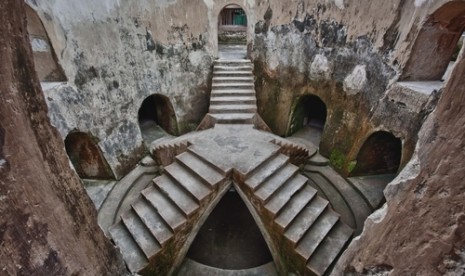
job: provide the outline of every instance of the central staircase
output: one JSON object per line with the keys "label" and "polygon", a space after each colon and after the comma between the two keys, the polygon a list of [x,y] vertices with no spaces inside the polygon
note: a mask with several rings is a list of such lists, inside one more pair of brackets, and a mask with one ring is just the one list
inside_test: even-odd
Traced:
{"label": "central staircase", "polygon": [[228,124],[253,124],[253,118],[257,111],[256,100],[254,86],[253,66],[250,60],[216,60],[214,68],[209,113],[214,118],[217,123]]}

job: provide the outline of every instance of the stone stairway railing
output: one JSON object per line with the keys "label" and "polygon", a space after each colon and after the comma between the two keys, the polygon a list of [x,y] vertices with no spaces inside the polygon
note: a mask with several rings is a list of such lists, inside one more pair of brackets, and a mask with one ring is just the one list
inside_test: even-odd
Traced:
{"label": "stone stairway railing", "polygon": [[175,161],[176,156],[186,151],[190,144],[187,140],[183,139],[175,139],[177,138],[169,140],[164,140],[159,142],[155,141],[151,146],[150,150],[153,157],[156,163],[163,166],[167,166]]}
{"label": "stone stairway railing", "polygon": [[317,195],[317,190],[307,185],[307,178],[299,174],[297,167],[289,163],[289,158],[281,154],[275,154],[246,176],[241,189],[259,214],[281,257],[287,265],[287,270],[303,275],[323,275],[331,266],[345,247],[352,236],[353,230],[340,220],[339,215],[330,206],[329,202]]}
{"label": "stone stairway railing", "polygon": [[213,165],[189,151],[176,156],[175,162],[165,167],[165,173],[153,180],[153,184],[142,191],[139,198],[131,205],[131,209],[121,215],[121,221],[110,227],[109,232],[113,240],[119,248],[128,267],[131,272],[147,275],[166,275],[171,273],[170,269],[174,267],[185,247],[186,241],[193,229],[199,225],[207,208],[226,190],[229,184],[224,173],[220,171]]}
{"label": "stone stairway railing", "polygon": [[322,166],[317,166],[308,164],[303,169],[303,174],[308,177],[310,185],[319,191],[319,195],[330,201],[335,211],[339,213],[343,221],[354,229],[357,234],[361,233],[366,218],[374,211],[365,198],[354,186],[337,173],[330,167],[326,165]]}
{"label": "stone stairway railing", "polygon": [[290,163],[295,164],[293,165],[299,166],[303,164],[307,161],[310,156],[310,154],[314,154],[314,152],[310,153],[309,149],[304,146],[300,145],[297,144],[288,140],[282,139],[273,139],[271,142],[279,146],[280,146],[280,153],[284,154],[290,158]]}

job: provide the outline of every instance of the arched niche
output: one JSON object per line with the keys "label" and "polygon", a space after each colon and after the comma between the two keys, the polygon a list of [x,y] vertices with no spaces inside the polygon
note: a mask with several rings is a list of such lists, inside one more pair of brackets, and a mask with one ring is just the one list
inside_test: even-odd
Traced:
{"label": "arched niche", "polygon": [[217,44],[219,57],[226,59],[241,59],[246,58],[247,53],[248,23],[248,18],[245,10],[238,4],[229,4],[223,7],[218,14],[217,29]]}
{"label": "arched niche", "polygon": [[465,29],[465,2],[461,1],[452,1],[443,5],[426,19],[414,43],[409,60],[404,69],[401,78],[402,81],[437,81],[441,80],[449,66],[453,65],[452,60],[457,51],[457,45]]}
{"label": "arched niche", "polygon": [[289,129],[288,133],[291,135],[299,131],[299,137],[305,138],[311,141],[317,146],[319,145],[321,137],[324,127],[326,123],[327,115],[327,109],[326,105],[318,96],[312,95],[304,95],[299,98],[292,112]]}
{"label": "arched niche", "polygon": [[150,142],[165,135],[167,133],[171,135],[177,135],[178,131],[177,122],[174,109],[168,97],[158,94],[154,94],[143,100],[138,112],[138,120],[141,131],[146,141]]}
{"label": "arched niche", "polygon": [[379,131],[370,135],[363,144],[358,154],[355,167],[350,174],[350,176],[361,176],[385,174],[395,174],[398,172],[402,155],[402,144],[401,140],[390,133],[385,131]]}
{"label": "arched niche", "polygon": [[205,265],[216,268],[230,270],[242,270],[261,266],[273,262],[273,258],[261,233],[254,219],[240,196],[235,192],[230,191],[226,193],[209,216],[197,234],[187,254],[188,258]]}
{"label": "arched niche", "polygon": [[114,176],[97,143],[90,135],[82,132],[70,132],[65,139],[65,149],[79,177],[83,179],[114,179]]}
{"label": "arched niche", "polygon": [[26,5],[27,28],[31,45],[33,52],[34,63],[35,69],[41,82],[63,82],[68,81],[63,70],[59,64],[55,53],[49,38],[42,22],[36,12],[30,7]]}

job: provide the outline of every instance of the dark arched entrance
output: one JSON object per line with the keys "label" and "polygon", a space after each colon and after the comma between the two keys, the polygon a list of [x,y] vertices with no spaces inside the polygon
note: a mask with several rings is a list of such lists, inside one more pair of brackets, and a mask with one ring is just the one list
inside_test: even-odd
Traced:
{"label": "dark arched entrance", "polygon": [[80,132],[71,132],[65,139],[65,145],[66,151],[79,177],[83,179],[114,179],[114,176],[100,149],[97,144],[88,134]]}
{"label": "dark arched entrance", "polygon": [[139,125],[145,141],[149,143],[154,140],[163,136],[167,133],[171,135],[177,135],[178,133],[176,117],[174,111],[174,109],[168,97],[159,94],[155,94],[146,98],[142,103],[138,113],[138,117]]}
{"label": "dark arched entrance", "polygon": [[187,255],[188,258],[205,265],[217,268],[232,270],[246,269],[260,266],[269,263],[273,261],[271,254],[263,237],[257,225],[242,199],[236,192],[228,192],[223,197],[216,207],[212,212],[200,230],[190,248]]}
{"label": "dark arched entrance", "polygon": [[318,97],[314,95],[306,95],[301,97],[298,101],[292,114],[291,122],[289,130],[289,134],[293,134],[299,131],[299,135],[311,141],[317,146],[319,145],[321,137],[326,121],[327,113],[327,109],[325,103]]}
{"label": "dark arched entrance", "polygon": [[410,58],[402,74],[401,80],[406,81],[440,81],[449,66],[452,66],[451,61],[458,50],[457,48],[458,42],[465,29],[465,2],[459,1],[452,1],[445,4],[427,18],[420,31],[413,47]]}
{"label": "dark arched entrance", "polygon": [[402,144],[401,140],[390,133],[383,131],[378,131],[369,136],[362,146],[357,157],[357,162],[350,176],[361,176],[381,174],[393,174],[397,173],[399,168],[402,154]]}
{"label": "dark arched entrance", "polygon": [[219,57],[225,59],[241,59],[246,58],[247,30],[247,17],[245,11],[239,5],[231,4],[224,7],[218,15],[218,45]]}

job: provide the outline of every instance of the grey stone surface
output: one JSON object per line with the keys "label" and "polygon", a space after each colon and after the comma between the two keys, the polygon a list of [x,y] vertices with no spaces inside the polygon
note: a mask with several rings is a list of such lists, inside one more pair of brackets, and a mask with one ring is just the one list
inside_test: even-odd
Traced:
{"label": "grey stone surface", "polygon": [[373,209],[379,208],[381,203],[385,200],[384,197],[384,191],[386,187],[395,177],[395,175],[376,175],[372,176],[353,177],[346,179],[350,182],[359,190],[368,201]]}
{"label": "grey stone surface", "polygon": [[141,160],[140,164],[143,166],[149,167],[152,166],[152,167],[157,165],[156,164],[152,157],[148,156],[146,156]]}
{"label": "grey stone surface", "polygon": [[255,191],[259,185],[266,181],[271,175],[287,164],[289,160],[286,156],[278,154],[279,155],[274,155],[269,159],[265,161],[267,161],[263,166],[259,167],[251,173],[245,183],[251,188]]}
{"label": "grey stone surface", "polygon": [[302,210],[296,218],[296,222],[294,223],[286,230],[285,235],[292,243],[297,244],[308,230],[315,222],[322,213],[328,206],[328,202],[320,197],[316,197]]}
{"label": "grey stone surface", "polygon": [[182,225],[186,222],[186,217],[182,214],[181,210],[178,209],[174,203],[164,196],[164,194],[153,186],[151,186],[142,191],[142,195],[153,205],[163,219],[170,227],[174,231],[178,229]]}
{"label": "grey stone surface", "polygon": [[312,255],[319,245],[324,239],[329,232],[331,230],[338,220],[338,216],[333,215],[329,215],[330,209],[326,209],[316,222],[314,226],[303,236],[301,240],[296,247],[296,250],[303,259],[309,260]]}
{"label": "grey stone surface", "polygon": [[82,181],[84,182],[85,188],[86,191],[89,196],[94,204],[97,210],[99,210],[106,198],[117,182],[115,181],[89,180],[83,179]]}
{"label": "grey stone surface", "polygon": [[[121,217],[122,221],[119,223],[123,223],[140,248],[141,248],[145,255],[147,259],[158,252],[160,250],[160,246],[149,230],[145,227],[143,223],[133,209],[128,210],[130,211],[124,213]],[[126,238],[129,239],[129,237]]]}
{"label": "grey stone surface", "polygon": [[191,197],[187,191],[183,189],[181,185],[179,185],[174,181],[165,175],[161,175],[154,180],[154,182],[161,192],[168,198],[187,216],[191,216],[199,207],[195,200]]}
{"label": "grey stone surface", "polygon": [[291,164],[288,164],[277,171],[268,179],[262,183],[256,191],[255,195],[260,199],[265,202],[265,204],[269,201],[270,197],[276,193],[276,191],[280,189],[286,182],[295,177],[298,171],[298,167]]}
{"label": "grey stone surface", "polygon": [[247,46],[245,45],[225,44],[219,44],[218,47],[218,55],[220,59],[242,59],[246,58],[247,52]]}
{"label": "grey stone surface", "polygon": [[139,195],[140,191],[150,184],[153,178],[158,174],[159,170],[157,167],[148,167],[138,166],[122,179],[115,184],[114,187],[108,195],[99,210],[98,217],[98,223],[105,233],[107,233],[107,229],[117,221],[122,212],[129,209],[131,204]]}
{"label": "grey stone surface", "polygon": [[260,276],[264,275],[271,276],[277,276],[278,274],[272,262],[268,264],[261,266],[253,268],[241,270],[228,270],[211,267],[201,264],[190,259],[186,258],[182,266],[178,275],[181,276],[202,275],[205,276]]}
{"label": "grey stone surface", "polygon": [[298,176],[292,179],[292,180],[285,183],[283,188],[280,189],[269,201],[266,205],[266,207],[275,217],[279,212],[288,202],[292,196],[293,196],[306,184],[307,180],[306,178],[300,175],[296,175]]}
{"label": "grey stone surface", "polygon": [[312,199],[316,195],[317,191],[309,186],[305,186],[304,189],[291,198],[287,204],[286,208],[281,212],[275,220],[278,225],[283,229],[286,229],[300,212]]}

